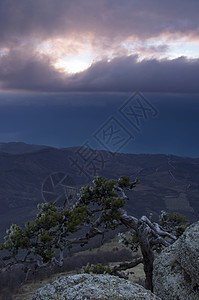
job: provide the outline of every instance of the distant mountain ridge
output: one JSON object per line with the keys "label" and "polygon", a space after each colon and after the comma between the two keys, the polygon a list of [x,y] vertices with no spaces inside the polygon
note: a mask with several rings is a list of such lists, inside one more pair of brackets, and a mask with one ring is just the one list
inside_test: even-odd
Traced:
{"label": "distant mountain ridge", "polygon": [[[54,200],[61,195],[63,197],[66,185],[81,186],[87,184],[90,180],[87,176],[94,177],[92,161],[85,149],[76,147],[61,149],[43,146],[33,145],[29,145],[22,143],[1,143],[0,152],[0,220],[0,235],[10,223],[22,223],[26,220],[33,217],[37,212],[37,204],[44,201],[47,195],[49,200]],[[114,154],[104,151],[95,151],[97,167],[95,171],[96,175],[100,175],[109,178],[118,178],[122,175],[130,176],[133,181],[137,176],[141,183],[132,191],[128,192],[129,200],[126,207],[127,211],[137,216],[152,213],[157,218],[161,210],[173,211],[177,211],[184,214],[193,221],[199,220],[199,159],[197,159],[160,154]],[[81,159],[84,163],[84,169],[81,170],[76,163]]]}
{"label": "distant mountain ridge", "polygon": [[38,151],[42,149],[48,148],[52,148],[50,147],[41,145],[27,144],[23,142],[10,142],[6,143],[0,143],[0,152],[3,152],[11,154],[23,154]]}

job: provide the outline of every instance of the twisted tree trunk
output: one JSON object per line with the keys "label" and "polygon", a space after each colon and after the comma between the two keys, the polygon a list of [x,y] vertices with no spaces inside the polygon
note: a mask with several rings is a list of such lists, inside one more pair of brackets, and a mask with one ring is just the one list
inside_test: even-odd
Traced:
{"label": "twisted tree trunk", "polygon": [[128,215],[126,213],[124,210],[120,210],[121,214],[120,221],[125,225],[135,230],[138,236],[140,246],[143,258],[144,271],[146,276],[145,283],[145,288],[153,291],[153,280],[152,282],[153,270],[154,255],[153,251],[152,246],[156,244],[161,244],[165,246],[170,245],[170,242],[166,241],[163,237],[168,237],[174,242],[177,238],[166,231],[162,230],[157,223],[153,223],[145,216],[139,219]]}
{"label": "twisted tree trunk", "polygon": [[152,278],[153,274],[153,270],[154,254],[149,243],[147,236],[146,237],[143,233],[140,237],[139,235],[140,245],[141,250],[143,257],[143,261],[145,276],[146,276],[145,281],[145,288],[151,290],[153,293],[153,283]]}

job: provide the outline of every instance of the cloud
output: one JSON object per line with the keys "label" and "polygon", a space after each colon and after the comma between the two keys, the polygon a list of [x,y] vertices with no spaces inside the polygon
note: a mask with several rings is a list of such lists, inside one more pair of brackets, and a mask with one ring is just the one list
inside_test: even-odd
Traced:
{"label": "cloud", "polygon": [[147,39],[165,33],[179,33],[185,36],[189,34],[198,36],[199,32],[198,14],[199,8],[199,2],[196,0],[170,0],[162,2],[158,0],[133,0],[129,1],[113,0],[76,0],[72,1],[62,0],[44,0],[40,1],[28,0],[9,0],[0,2],[0,43],[5,46],[10,45],[23,44],[25,40],[28,44],[51,38],[63,37],[67,38],[73,36],[87,36],[93,39],[109,39],[109,41],[116,39],[121,41],[129,37],[135,37],[139,39]]}
{"label": "cloud", "polygon": [[162,44],[164,45],[143,45],[135,47],[135,51],[136,51],[141,54],[153,55],[156,54],[165,54],[169,49],[169,47],[170,46]]}
{"label": "cloud", "polygon": [[51,91],[51,87],[55,91],[56,87],[61,87],[63,78],[63,75],[54,68],[51,64],[50,58],[44,55],[39,55],[38,53],[34,52],[32,48],[27,48],[23,50],[11,50],[8,55],[6,55],[0,58],[0,80],[2,89],[17,90],[44,91]]}
{"label": "cloud", "polygon": [[0,56],[0,79],[2,90],[20,90],[38,92],[129,92],[137,90],[144,92],[154,92],[199,93],[198,81],[199,75],[199,59],[194,59],[190,60],[183,57],[171,60],[166,59],[162,60],[153,59],[138,61],[138,55],[117,57],[111,60],[102,60],[92,64],[91,67],[84,71],[73,75],[60,72],[54,68],[50,59],[44,55],[40,55],[31,48],[22,51],[16,50],[10,51],[8,55]]}
{"label": "cloud", "polygon": [[[124,1],[118,0],[44,0],[40,1],[30,0],[7,0],[0,2],[0,86],[1,90],[15,90],[57,92],[111,91],[132,91],[138,89],[142,91],[177,92],[198,92],[197,80],[199,73],[199,64],[198,59],[187,59],[183,57],[171,60],[161,58],[168,54],[170,58],[174,56],[176,49],[171,50],[173,44],[168,42],[186,39],[186,44],[191,40],[198,39],[199,33],[198,13],[199,9],[199,0],[170,0],[162,2],[158,0],[128,0]],[[86,70],[73,75],[63,72],[62,66],[71,56],[79,56],[86,65],[92,65]],[[141,60],[144,57],[148,59]],[[72,59],[69,63],[73,63]]]}
{"label": "cloud", "polygon": [[116,58],[109,62],[103,61],[97,63],[93,65],[87,70],[79,74],[77,74],[76,79],[71,85],[81,90],[86,89],[89,91],[107,91],[122,92],[139,90],[145,92],[165,92],[198,93],[199,91],[198,83],[199,73],[199,59],[193,60],[188,60],[183,57],[177,59],[169,60],[164,59],[160,61],[156,59],[137,61],[138,56],[129,56],[127,57],[122,57]]}

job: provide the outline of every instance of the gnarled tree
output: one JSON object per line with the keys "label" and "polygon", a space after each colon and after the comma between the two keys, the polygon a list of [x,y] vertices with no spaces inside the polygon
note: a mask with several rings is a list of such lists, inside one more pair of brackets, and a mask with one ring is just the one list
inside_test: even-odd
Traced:
{"label": "gnarled tree", "polygon": [[[63,256],[65,248],[70,248],[74,244],[79,244],[83,247],[92,238],[97,235],[104,235],[108,230],[113,229],[123,224],[135,231],[142,255],[130,263],[122,264],[113,268],[112,273],[122,276],[121,271],[143,262],[146,276],[145,285],[147,289],[153,290],[152,277],[154,254],[154,248],[161,245],[167,246],[176,240],[176,236],[171,232],[171,225],[164,230],[165,225],[169,226],[169,222],[166,218],[166,214],[161,218],[162,225],[155,222],[144,216],[139,219],[128,215],[124,208],[127,198],[125,191],[135,188],[138,181],[130,182],[129,177],[122,176],[119,180],[108,180],[102,177],[95,177],[93,184],[82,188],[79,194],[79,198],[75,205],[70,209],[56,207],[55,202],[41,204],[38,206],[39,212],[34,222],[27,222],[23,228],[14,224],[7,232],[4,243],[1,246],[1,250],[7,250],[8,255],[3,258],[6,267],[11,267],[17,264],[22,264],[25,268],[27,272],[33,268],[40,268],[51,263],[56,263],[61,266],[64,258]],[[83,230],[81,237],[74,237],[74,233]]]}

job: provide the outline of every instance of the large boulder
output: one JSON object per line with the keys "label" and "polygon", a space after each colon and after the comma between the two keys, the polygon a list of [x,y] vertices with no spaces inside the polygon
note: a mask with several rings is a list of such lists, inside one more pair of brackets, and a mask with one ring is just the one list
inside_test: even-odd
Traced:
{"label": "large boulder", "polygon": [[153,279],[154,289],[154,293],[159,296],[160,296],[162,300],[198,300],[199,298],[199,222],[196,222],[187,228],[183,235],[173,244],[167,248],[155,259],[154,264]]}
{"label": "large boulder", "polygon": [[41,288],[37,290],[31,300],[46,300],[65,299],[69,300],[96,299],[114,299],[131,300],[135,299],[139,300],[161,300],[159,298],[138,284],[134,284],[127,280],[118,278],[119,277],[108,275],[98,275],[82,274],[72,275],[74,276],[61,277],[55,281],[51,284],[48,284]]}

